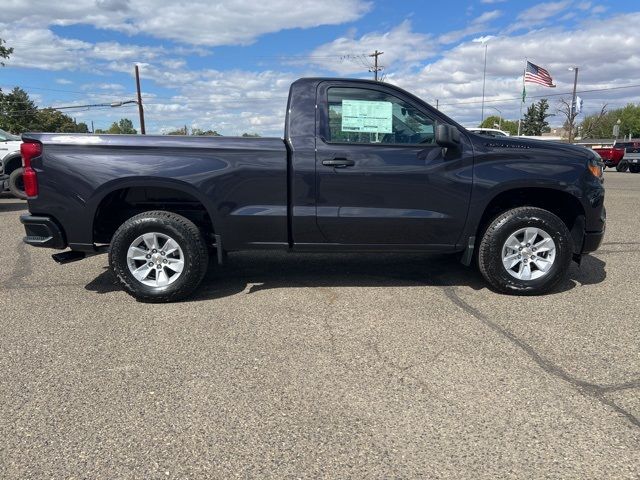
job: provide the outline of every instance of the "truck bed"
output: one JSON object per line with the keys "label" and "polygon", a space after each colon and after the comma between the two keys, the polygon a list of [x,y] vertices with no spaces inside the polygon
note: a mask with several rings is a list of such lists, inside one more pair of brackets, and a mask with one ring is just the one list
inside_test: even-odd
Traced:
{"label": "truck bed", "polygon": [[[126,189],[135,183],[136,188],[176,190],[206,206],[208,212],[230,248],[243,247],[235,244],[241,239],[252,238],[255,244],[287,244],[287,149],[282,138],[270,138],[112,135],[53,134],[26,134],[24,138],[36,140],[43,144],[43,155],[34,162],[40,189],[38,197],[30,200],[29,206],[32,214],[48,213],[64,228],[69,246],[79,249],[89,249],[95,237],[92,228],[95,215],[99,215],[105,208],[122,208],[118,195],[126,200]],[[136,195],[145,195],[137,190]],[[247,235],[248,228],[253,234]]]}

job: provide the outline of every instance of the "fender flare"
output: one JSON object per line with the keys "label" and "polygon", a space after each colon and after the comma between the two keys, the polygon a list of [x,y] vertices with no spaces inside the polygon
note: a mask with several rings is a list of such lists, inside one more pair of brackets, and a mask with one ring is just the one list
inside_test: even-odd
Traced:
{"label": "fender flare", "polygon": [[100,186],[89,199],[86,200],[86,207],[91,213],[92,219],[91,228],[93,229],[96,215],[98,208],[104,199],[110,194],[118,190],[129,188],[140,188],[149,187],[166,188],[176,190],[191,196],[200,202],[204,207],[209,216],[215,231],[219,233],[216,228],[220,225],[219,218],[215,215],[213,206],[210,200],[204,195],[194,186],[185,182],[175,179],[160,177],[141,177],[136,176],[114,179]]}

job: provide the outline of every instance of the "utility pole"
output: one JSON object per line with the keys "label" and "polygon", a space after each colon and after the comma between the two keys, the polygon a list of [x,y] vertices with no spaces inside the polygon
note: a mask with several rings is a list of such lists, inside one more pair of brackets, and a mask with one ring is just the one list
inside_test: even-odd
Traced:
{"label": "utility pole", "polygon": [[91,124],[91,133],[93,134],[95,132],[94,127],[94,123],[92,119]]}
{"label": "utility pole", "polygon": [[436,99],[436,109],[439,110],[439,99]]}
{"label": "utility pole", "polygon": [[569,127],[569,133],[568,137],[569,143],[573,143],[573,125],[575,117],[574,112],[576,108],[576,93],[578,73],[579,67],[575,66],[568,69],[574,71],[574,81],[572,97],[570,108]]}
{"label": "utility pole", "polygon": [[374,68],[369,70],[369,71],[374,73],[374,80],[378,82],[378,72],[382,70],[383,68],[381,65],[379,68],[378,61],[378,56],[383,54],[384,52],[379,51],[376,49],[374,53],[369,55],[370,57],[374,57]]}
{"label": "utility pole", "polygon": [[137,64],[135,66],[135,72],[137,92],[137,96],[138,100],[137,101],[139,113],[141,134],[144,135],[146,134],[145,130],[144,113],[142,101],[140,83],[139,72],[139,68]]}

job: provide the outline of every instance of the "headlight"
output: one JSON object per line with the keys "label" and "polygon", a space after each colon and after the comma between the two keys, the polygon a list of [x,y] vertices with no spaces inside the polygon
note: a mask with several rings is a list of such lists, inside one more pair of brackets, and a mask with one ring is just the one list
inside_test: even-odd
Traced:
{"label": "headlight", "polygon": [[597,178],[602,179],[603,175],[604,165],[600,156],[595,152],[594,158],[590,159],[587,167],[590,173]]}

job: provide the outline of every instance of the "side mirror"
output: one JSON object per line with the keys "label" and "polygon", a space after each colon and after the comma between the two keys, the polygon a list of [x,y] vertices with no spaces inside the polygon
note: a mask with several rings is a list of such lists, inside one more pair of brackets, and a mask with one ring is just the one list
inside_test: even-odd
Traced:
{"label": "side mirror", "polygon": [[436,129],[435,139],[437,144],[442,147],[447,148],[458,148],[460,144],[460,133],[458,129],[453,126],[446,124],[439,124]]}

